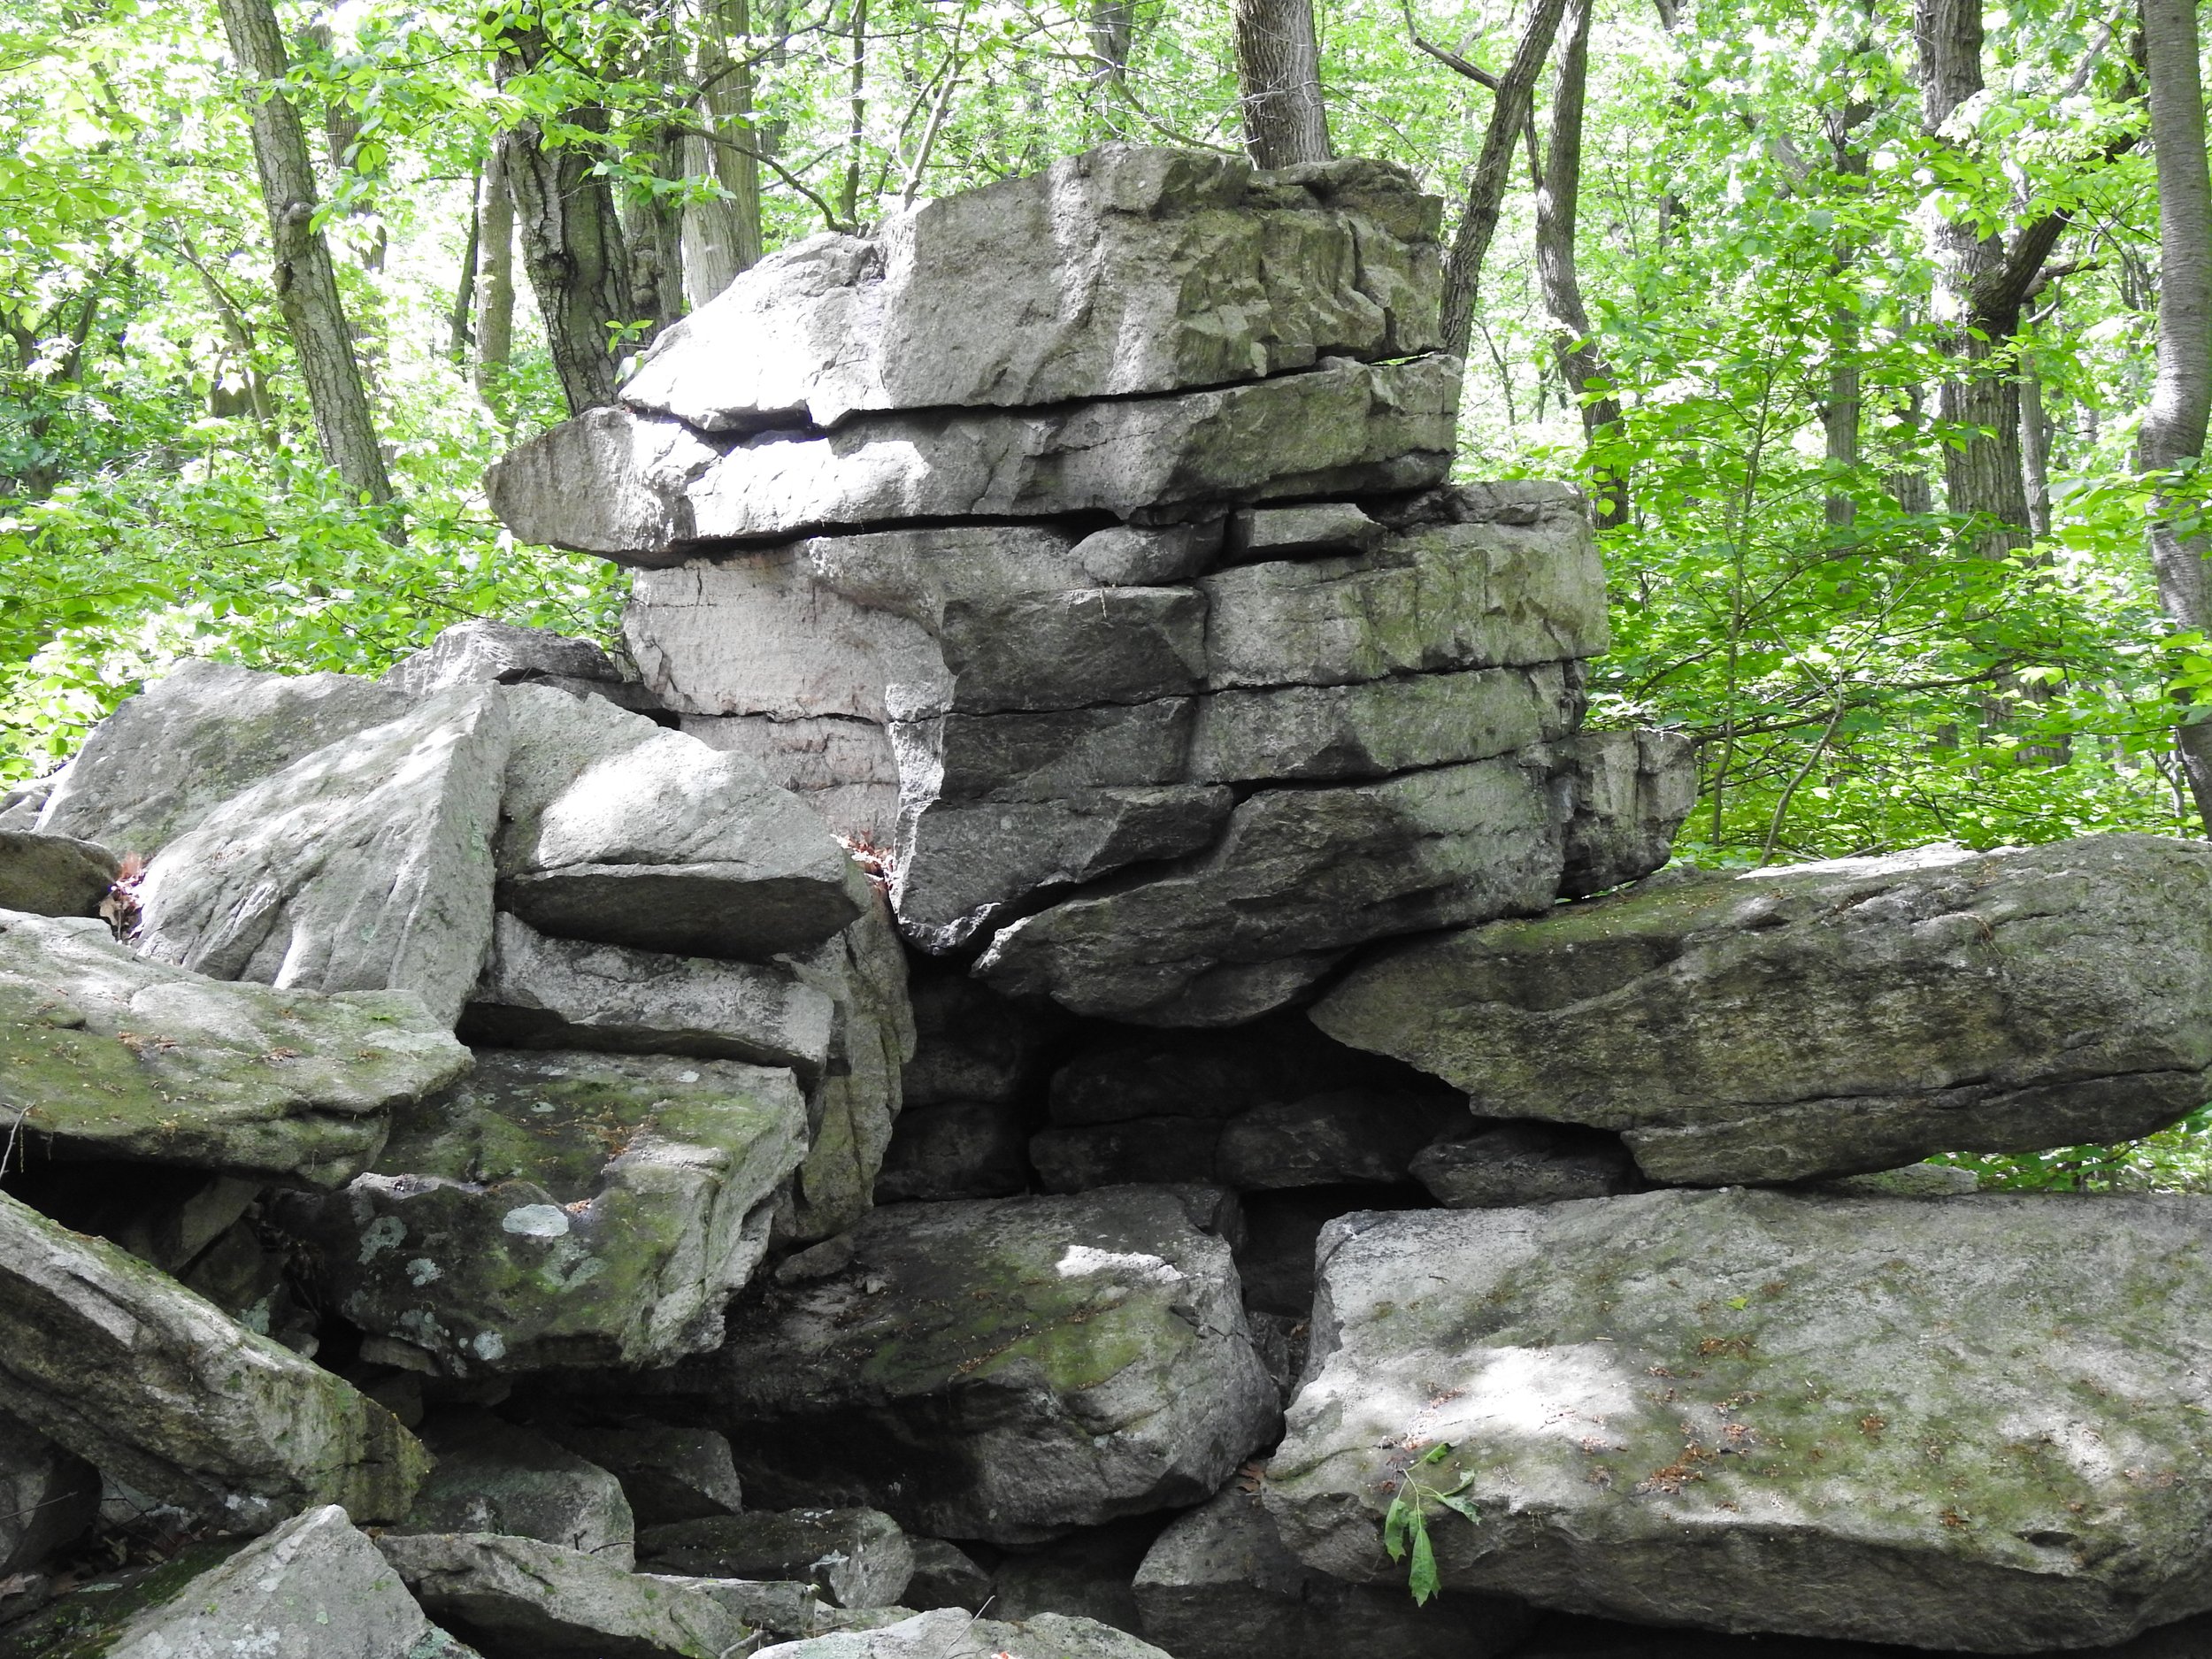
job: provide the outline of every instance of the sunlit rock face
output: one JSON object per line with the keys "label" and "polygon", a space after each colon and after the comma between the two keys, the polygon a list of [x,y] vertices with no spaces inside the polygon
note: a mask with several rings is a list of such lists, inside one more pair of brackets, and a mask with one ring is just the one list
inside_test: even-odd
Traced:
{"label": "sunlit rock face", "polygon": [[1429,1501],[1428,1532],[1446,1587],[1509,1592],[1555,1608],[1632,1619],[2004,1653],[2116,1641],[2212,1602],[2211,1494],[2200,1477],[2212,1433],[2211,1218],[2193,1197],[1982,1196],[1947,1203],[1738,1190],[1656,1193],[1517,1210],[1348,1216],[1324,1232],[1310,1368],[1263,1490],[1286,1544],[1312,1567],[1356,1582],[1394,1576],[1379,1543],[1384,1510],[1411,1480],[1468,1502],[1477,1521]]}

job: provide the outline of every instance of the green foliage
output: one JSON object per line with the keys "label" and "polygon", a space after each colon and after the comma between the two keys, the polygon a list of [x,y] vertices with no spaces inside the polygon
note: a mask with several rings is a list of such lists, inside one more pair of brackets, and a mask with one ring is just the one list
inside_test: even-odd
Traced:
{"label": "green foliage", "polygon": [[1429,1504],[1439,1504],[1479,1525],[1482,1517],[1473,1501],[1463,1495],[1474,1479],[1471,1473],[1463,1474],[1449,1487],[1440,1487],[1422,1479],[1419,1471],[1440,1463],[1453,1451],[1450,1444],[1440,1442],[1429,1448],[1403,1472],[1386,1513],[1383,1537],[1386,1550],[1392,1561],[1409,1561],[1409,1588],[1417,1604],[1424,1604],[1440,1587],[1439,1573],[1427,1524]]}
{"label": "green foliage", "polygon": [[2212,1193],[2212,1105],[2165,1129],[2139,1140],[2113,1146],[2078,1146],[2017,1155],[1954,1154],[1937,1160],[1976,1171],[1985,1190],[2024,1192],[2131,1193]]}

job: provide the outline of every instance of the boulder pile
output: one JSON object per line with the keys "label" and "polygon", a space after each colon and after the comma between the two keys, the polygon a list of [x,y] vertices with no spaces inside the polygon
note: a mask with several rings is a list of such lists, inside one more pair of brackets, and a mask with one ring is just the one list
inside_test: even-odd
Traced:
{"label": "boulder pile", "polygon": [[1437,353],[1438,207],[1394,169],[1355,161],[1263,173],[1217,155],[1118,147],[773,254],[653,348],[622,398],[518,448],[489,482],[514,533],[632,566],[622,663],[587,642],[487,621],[459,625],[377,681],[188,663],[120,705],[63,772],[0,803],[0,1655],[360,1659],[1897,1659],[1930,1651],[2202,1659],[2212,1642],[2212,1199],[1985,1193],[1953,1155],[2125,1141],[2176,1122],[2212,1094],[2212,850],[2147,835],[1740,871],[1662,870],[1696,780],[1679,736],[1582,728],[1582,664],[1605,644],[1603,574],[1581,496],[1561,484],[1450,482],[1458,365]]}

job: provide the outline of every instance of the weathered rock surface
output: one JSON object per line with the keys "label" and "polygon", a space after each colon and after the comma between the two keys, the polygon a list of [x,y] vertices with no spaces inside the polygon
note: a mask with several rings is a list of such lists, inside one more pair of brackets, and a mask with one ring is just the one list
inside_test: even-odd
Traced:
{"label": "weathered rock surface", "polygon": [[1398,1056],[1468,1090],[1477,1114],[1579,1122],[1622,1132],[1645,1173],[1668,1183],[1773,1181],[1890,1168],[1942,1149],[2011,1151],[2129,1139],[2161,1127],[2203,1102],[2212,1064],[2212,849],[2130,833],[1978,854],[1955,848],[1660,882],[1532,921],[1503,923],[1405,948],[1358,969],[1314,1010],[1315,1022],[1341,1041]]}
{"label": "weathered rock surface", "polygon": [[749,1634],[743,1621],[710,1594],[679,1580],[633,1574],[597,1555],[524,1538],[480,1532],[382,1537],[377,1543],[384,1559],[426,1609],[476,1644],[492,1659],[723,1659]]}
{"label": "weathered rock surface", "polygon": [[526,1538],[585,1553],[627,1571],[633,1562],[635,1520],[623,1488],[614,1474],[531,1428],[511,1424],[480,1409],[434,1415],[421,1425],[421,1433],[438,1460],[406,1517],[390,1531],[407,1533],[490,1532]]}
{"label": "weathered rock surface", "polygon": [[804,1102],[790,1073],[733,1062],[569,1052],[482,1050],[472,1075],[444,1094],[399,1112],[375,1167],[338,1194],[288,1208],[290,1225],[320,1247],[332,1304],[365,1331],[413,1345],[433,1366],[454,1375],[535,1370],[549,1365],[664,1363],[718,1340],[722,1302],[746,1280],[765,1250],[775,1193],[806,1153]]}
{"label": "weathered rock surface", "polygon": [[905,1105],[896,1123],[873,1189],[876,1203],[1010,1196],[1025,1191],[1029,1186],[1028,1131],[1020,1111],[1008,1104],[986,1101],[957,1101],[925,1106]]}
{"label": "weathered rock surface", "polygon": [[378,682],[418,699],[454,686],[480,683],[549,683],[573,691],[590,687],[611,688],[620,681],[619,671],[597,645],[543,629],[518,626],[491,618],[472,618],[443,629],[429,645],[397,661]]}
{"label": "weathered rock surface", "polygon": [[728,1434],[749,1495],[768,1504],[833,1503],[882,1509],[918,1532],[1017,1541],[1204,1497],[1268,1434],[1274,1417],[1274,1389],[1250,1348],[1227,1247],[1199,1232],[1172,1192],[1125,1188],[1071,1197],[899,1206],[869,1214],[854,1231],[843,1265],[733,1309],[724,1349],[661,1380]]}
{"label": "weathered rock surface", "polygon": [[895,832],[899,784],[887,732],[871,724],[829,717],[784,720],[764,716],[717,717],[686,714],[680,718],[681,730],[713,749],[742,754],[758,764],[773,783],[797,795],[836,834],[852,843],[879,849],[890,847]]}
{"label": "weathered rock surface", "polygon": [[829,1056],[835,1012],[833,997],[777,966],[680,956],[544,936],[512,916],[496,916],[491,956],[461,1021],[460,1033],[470,1042],[498,1047],[571,1048],[732,1059],[793,1069],[810,1083],[821,1075]]}
{"label": "weathered rock surface", "polygon": [[476,980],[489,944],[492,919],[491,847],[510,737],[506,710],[493,687],[461,687],[434,695],[406,716],[319,749],[215,808],[152,860],[139,887],[141,951],[218,978],[326,991],[411,989],[449,1026]]}
{"label": "weathered rock surface", "polygon": [[1560,890],[1563,897],[1583,897],[1640,878],[1663,866],[1671,856],[1674,835],[1697,802],[1698,777],[1693,744],[1680,733],[1639,730],[1581,733],[1565,745],[1565,781],[1573,809],[1565,834],[1565,864]]}
{"label": "weathered rock surface", "polygon": [[[1245,1303],[1253,1313],[1290,1322],[1292,1327],[1308,1325],[1315,1300],[1317,1242],[1329,1224],[1348,1214],[1430,1208],[1433,1202],[1424,1189],[1410,1183],[1400,1186],[1351,1185],[1282,1188],[1247,1194],[1241,1204],[1243,1236],[1235,1247],[1235,1259]],[[1269,1363],[1294,1377],[1297,1348],[1302,1345],[1289,1328],[1277,1331],[1285,1344],[1282,1353],[1269,1356]]]}
{"label": "weathered rock surface", "polygon": [[0,910],[56,917],[95,917],[119,872],[120,859],[103,847],[64,835],[0,829]]}
{"label": "weathered rock surface", "polygon": [[[710,303],[663,335],[623,393],[631,407],[672,414],[706,431],[790,424],[795,416],[829,427],[854,411],[1048,403],[1260,379],[1333,354],[1387,358],[1434,349],[1439,272],[1437,204],[1400,171],[1371,161],[1340,161],[1286,173],[1256,173],[1240,158],[1153,148],[1108,146],[1056,162],[1047,170],[894,213],[871,238],[819,234],[759,262]],[[972,273],[992,272],[992,304],[978,307]]]}
{"label": "weathered rock surface", "polygon": [[1352,1654],[1394,1654],[1410,1659],[1478,1659],[1519,1651],[1535,1616],[1523,1604],[1502,1596],[1448,1593],[1417,1606],[1401,1586],[1348,1584],[1313,1571],[1289,1554],[1256,1494],[1233,1486],[1202,1508],[1179,1518],[1159,1537],[1134,1577],[1134,1595],[1145,1634],[1183,1659],[1335,1659]]}
{"label": "weathered rock surface", "polygon": [[1006,1621],[1018,1623],[1045,1613],[1085,1618],[1133,1634],[1142,1634],[1141,1618],[1131,1587],[1133,1577],[1167,1517],[1156,1514],[1137,1516],[1081,1530],[1043,1544],[1006,1552],[991,1575],[995,1596],[988,1611]]}
{"label": "weathered rock surface", "polygon": [[993,1594],[992,1578],[969,1555],[945,1540],[917,1538],[910,1540],[916,1566],[902,1600],[906,1606],[923,1611],[943,1608],[958,1608],[979,1615]]}
{"label": "weathered rock surface", "polygon": [[638,1539],[639,1561],[647,1571],[679,1576],[811,1583],[833,1605],[849,1609],[898,1606],[914,1571],[914,1554],[902,1531],[889,1516],[871,1509],[802,1509],[784,1511],[752,1511],[672,1523],[647,1529]]}
{"label": "weathered rock surface", "polygon": [[950,964],[918,962],[910,970],[909,988],[916,1044],[902,1072],[904,1100],[909,1107],[979,1102],[1012,1104],[1042,1094],[1055,1051],[1073,1022],[1049,1003],[1013,1002],[1002,997]]}
{"label": "weathered rock surface", "polygon": [[1382,1514],[1414,1456],[1445,1447],[1419,1479],[1475,1506],[1479,1525],[1437,1509],[1428,1526],[1445,1587],[1509,1591],[1545,1605],[1620,1617],[2001,1653],[2121,1640],[2150,1625],[2202,1611],[2212,1594],[2207,1556],[2207,1328],[2212,1215],[2193,1197],[1982,1196],[1955,1203],[1736,1191],[1663,1193],[1529,1209],[1348,1217],[1325,1235],[1311,1363],[1265,1491],[1286,1541],[1310,1565],[1358,1582],[1393,1578],[1376,1547]]}
{"label": "weathered rock surface", "polygon": [[196,658],[179,664],[100,723],[61,775],[39,817],[37,828],[150,857],[223,803],[326,746],[404,716],[410,699],[396,688],[330,672],[292,677]]}
{"label": "weathered rock surface", "polygon": [[901,1622],[866,1631],[849,1630],[758,1650],[758,1659],[1171,1659],[1167,1655],[1137,1637],[1092,1620],[1046,1613],[1017,1624],[979,1619],[956,1608],[927,1612]]}
{"label": "weathered rock surface", "polygon": [[68,1156],[150,1160],[314,1186],[340,1186],[368,1164],[387,1132],[386,1112],[449,1084],[469,1068],[469,1054],[406,992],[350,993],[334,995],[225,983],[132,955],[100,921],[0,913],[0,1096],[24,1135],[50,1141]]}
{"label": "weathered rock surface", "polygon": [[616,1476],[639,1526],[650,1526],[741,1511],[741,1488],[726,1438],[710,1430],[632,1418],[617,1427],[551,1423],[538,1425],[547,1438]]}
{"label": "weathered rock surface", "polygon": [[1348,787],[1262,791],[1238,806],[1219,844],[1172,873],[1100,889],[1010,925],[995,934],[976,972],[1009,995],[1046,995],[1076,1013],[1143,1024],[1202,1025],[1234,1024],[1294,1001],[1353,945],[1369,940],[1547,908],[1558,877],[1559,844],[1542,783],[1511,757]]}
{"label": "weathered rock surface", "polygon": [[1460,1138],[1439,1140],[1411,1159],[1409,1171],[1443,1206],[1462,1209],[1495,1208],[1609,1196],[1635,1190],[1640,1187],[1633,1159],[1617,1137],[1575,1127],[1540,1124],[1513,1124]]}
{"label": "weathered rock surface", "polygon": [[523,686],[503,691],[517,726],[497,850],[499,905],[543,934],[687,956],[753,959],[816,946],[854,921],[868,899],[865,879],[817,817],[742,756],[720,751],[596,699],[577,699],[549,687]]}
{"label": "weathered rock surface", "polygon": [[0,1408],[106,1472],[157,1498],[218,1513],[242,1525],[261,1525],[334,1502],[365,1522],[396,1519],[405,1512],[429,1462],[421,1447],[387,1412],[338,1378],[236,1324],[214,1306],[111,1244],[66,1231],[0,1194],[0,1325],[10,1335],[0,1348]]}
{"label": "weathered rock surface", "polygon": [[52,1550],[81,1534],[97,1516],[100,1496],[99,1473],[88,1463],[58,1446],[23,1423],[0,1413],[0,1578],[35,1565]]}
{"label": "weathered rock surface", "polygon": [[486,475],[493,507],[518,538],[650,567],[680,563],[693,549],[719,542],[786,539],[827,528],[949,518],[1045,517],[1098,511],[1162,523],[1202,516],[1213,503],[1419,489],[1440,482],[1449,466],[1461,368],[1456,358],[1424,356],[1376,366],[1334,357],[1296,373],[1214,389],[1022,412],[947,411],[856,415],[826,435],[787,431],[711,442],[675,422],[614,408],[594,410],[512,450]]}

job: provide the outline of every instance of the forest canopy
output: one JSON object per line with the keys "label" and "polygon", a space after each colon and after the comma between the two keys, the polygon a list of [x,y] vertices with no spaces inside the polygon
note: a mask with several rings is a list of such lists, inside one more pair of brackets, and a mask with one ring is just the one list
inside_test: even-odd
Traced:
{"label": "forest canopy", "polygon": [[1742,863],[1879,851],[1942,839],[1981,846],[2124,828],[2200,834],[2186,763],[2212,666],[2201,595],[2162,590],[2153,569],[2197,569],[2203,419],[2159,398],[2205,357],[2202,264],[2173,238],[2187,204],[2160,169],[2183,159],[2199,48],[2186,8],[2034,0],[1985,12],[1945,0],[1684,5],[1674,0],[634,0],[342,1],[16,0],[0,31],[0,786],[51,770],[114,703],[182,656],[373,674],[457,618],[492,615],[612,641],[620,573],[601,562],[513,544],[484,505],[482,471],[514,442],[609,396],[640,348],[764,252],[1111,141],[1250,151],[1265,165],[1334,152],[1398,162],[1442,197],[1454,253],[1446,325],[1463,336],[1463,474],[1578,478],[1601,516],[1615,646],[1592,670],[1593,723],[1671,726],[1696,741],[1703,792],[1681,853]]}

